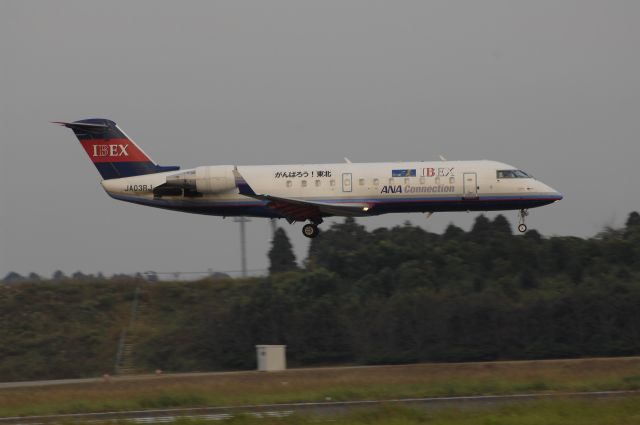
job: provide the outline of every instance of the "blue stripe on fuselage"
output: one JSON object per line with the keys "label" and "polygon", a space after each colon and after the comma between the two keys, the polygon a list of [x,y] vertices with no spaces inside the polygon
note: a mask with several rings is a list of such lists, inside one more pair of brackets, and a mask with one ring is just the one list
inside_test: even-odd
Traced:
{"label": "blue stripe on fuselage", "polygon": [[[514,210],[540,207],[561,199],[560,197],[553,195],[531,195],[529,196],[493,196],[481,197],[476,200],[464,200],[459,197],[425,198],[381,198],[313,199],[318,202],[333,203],[342,203],[365,202],[372,205],[367,215],[375,215],[388,213],[419,212],[470,211],[485,211]],[[258,217],[274,218],[283,217],[276,210],[267,207],[268,201],[261,201],[253,199],[216,202],[203,205],[199,202],[177,205],[173,200],[163,199],[149,199],[132,196],[120,195],[110,195],[115,199],[153,207],[191,213],[221,216],[229,216],[242,215]]]}

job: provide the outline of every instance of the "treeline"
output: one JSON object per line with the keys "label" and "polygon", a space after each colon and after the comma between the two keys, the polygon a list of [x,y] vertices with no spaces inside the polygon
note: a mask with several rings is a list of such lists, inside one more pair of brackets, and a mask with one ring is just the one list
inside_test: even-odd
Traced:
{"label": "treeline", "polygon": [[112,370],[119,334],[127,322],[134,288],[140,286],[140,309],[134,332],[135,365],[142,370],[187,371],[254,368],[255,364],[254,344],[286,344],[290,366],[357,363],[372,364],[430,361],[463,361],[629,355],[640,354],[640,214],[633,212],[622,229],[607,229],[593,238],[559,237],[544,238],[533,229],[524,235],[513,235],[508,221],[501,215],[491,221],[480,215],[469,232],[451,225],[440,235],[409,225],[369,231],[351,219],[332,226],[312,241],[303,269],[296,266],[284,229],[277,232],[270,255],[272,273],[268,277],[243,280],[222,279],[185,283],[150,283],[141,279],[118,282],[97,281],[94,285],[73,282],[6,285],[0,292],[0,380],[96,375]]}
{"label": "treeline", "polygon": [[[124,280],[137,279],[144,279],[155,282],[159,280],[158,274],[152,271],[143,273],[127,274],[117,274],[107,277],[100,272],[96,274],[86,274],[80,271],[77,271],[68,276],[60,270],[56,270],[50,277],[42,276],[34,272],[29,273],[24,276],[16,272],[10,271],[0,282],[0,283],[11,284],[29,282],[54,281],[55,283],[80,282],[94,283],[104,281],[109,281],[116,282]],[[209,274],[218,277],[230,277],[226,273],[212,272]]]}

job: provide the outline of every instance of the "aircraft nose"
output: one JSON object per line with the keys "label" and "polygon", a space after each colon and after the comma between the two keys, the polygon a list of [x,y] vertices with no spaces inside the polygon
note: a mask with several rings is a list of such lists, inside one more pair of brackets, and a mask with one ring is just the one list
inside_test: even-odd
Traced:
{"label": "aircraft nose", "polygon": [[558,201],[563,199],[563,194],[547,185],[541,182],[540,183],[542,184],[543,188],[543,192],[549,196],[555,201]]}

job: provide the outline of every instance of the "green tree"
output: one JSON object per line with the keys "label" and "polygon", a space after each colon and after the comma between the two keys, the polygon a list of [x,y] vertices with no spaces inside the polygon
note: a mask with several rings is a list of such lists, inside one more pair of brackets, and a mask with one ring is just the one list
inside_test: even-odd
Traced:
{"label": "green tree", "polygon": [[458,238],[465,234],[464,230],[458,227],[451,223],[447,227],[444,232],[443,237],[446,239],[451,239]]}
{"label": "green tree", "polygon": [[28,276],[28,280],[31,281],[40,281],[41,279],[41,278],[37,273],[33,272],[31,272]]}
{"label": "green tree", "polygon": [[[377,265],[365,258],[370,245],[372,236],[363,225],[358,224],[353,217],[346,217],[343,223],[334,223],[329,229],[323,230],[319,237],[312,240],[310,244],[307,264],[311,267],[323,267],[342,276],[361,276]],[[386,240],[383,242],[391,242]]]}
{"label": "green tree", "polygon": [[629,214],[626,224],[627,227],[640,227],[640,215],[639,213],[634,211]]}
{"label": "green tree", "polygon": [[54,280],[61,280],[66,278],[66,275],[60,270],[58,270],[53,273],[52,278]]}
{"label": "green tree", "polygon": [[19,282],[25,280],[24,277],[16,272],[10,272],[5,276],[6,277],[2,280],[7,283],[12,283]]}
{"label": "green tree", "polygon": [[470,232],[472,240],[479,242],[484,241],[491,236],[493,231],[492,224],[486,216],[481,214],[482,215],[477,216],[474,222],[474,224]]}
{"label": "green tree", "polygon": [[268,254],[270,262],[269,272],[273,274],[283,272],[294,270],[297,268],[295,255],[294,255],[291,243],[284,229],[280,228],[276,228],[272,242],[272,247]]}
{"label": "green tree", "polygon": [[494,220],[492,224],[493,231],[496,232],[507,235],[512,235],[511,225],[503,214],[499,214]]}

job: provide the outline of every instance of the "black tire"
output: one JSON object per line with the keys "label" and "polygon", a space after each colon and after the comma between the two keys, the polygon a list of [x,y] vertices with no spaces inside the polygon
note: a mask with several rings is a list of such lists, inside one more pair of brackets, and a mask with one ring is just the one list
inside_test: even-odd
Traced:
{"label": "black tire", "polygon": [[319,230],[317,226],[313,224],[307,224],[303,226],[302,231],[303,235],[306,237],[311,238],[315,238],[319,234]]}
{"label": "black tire", "polygon": [[527,226],[524,224],[520,224],[518,227],[519,232],[523,233],[527,231]]}

